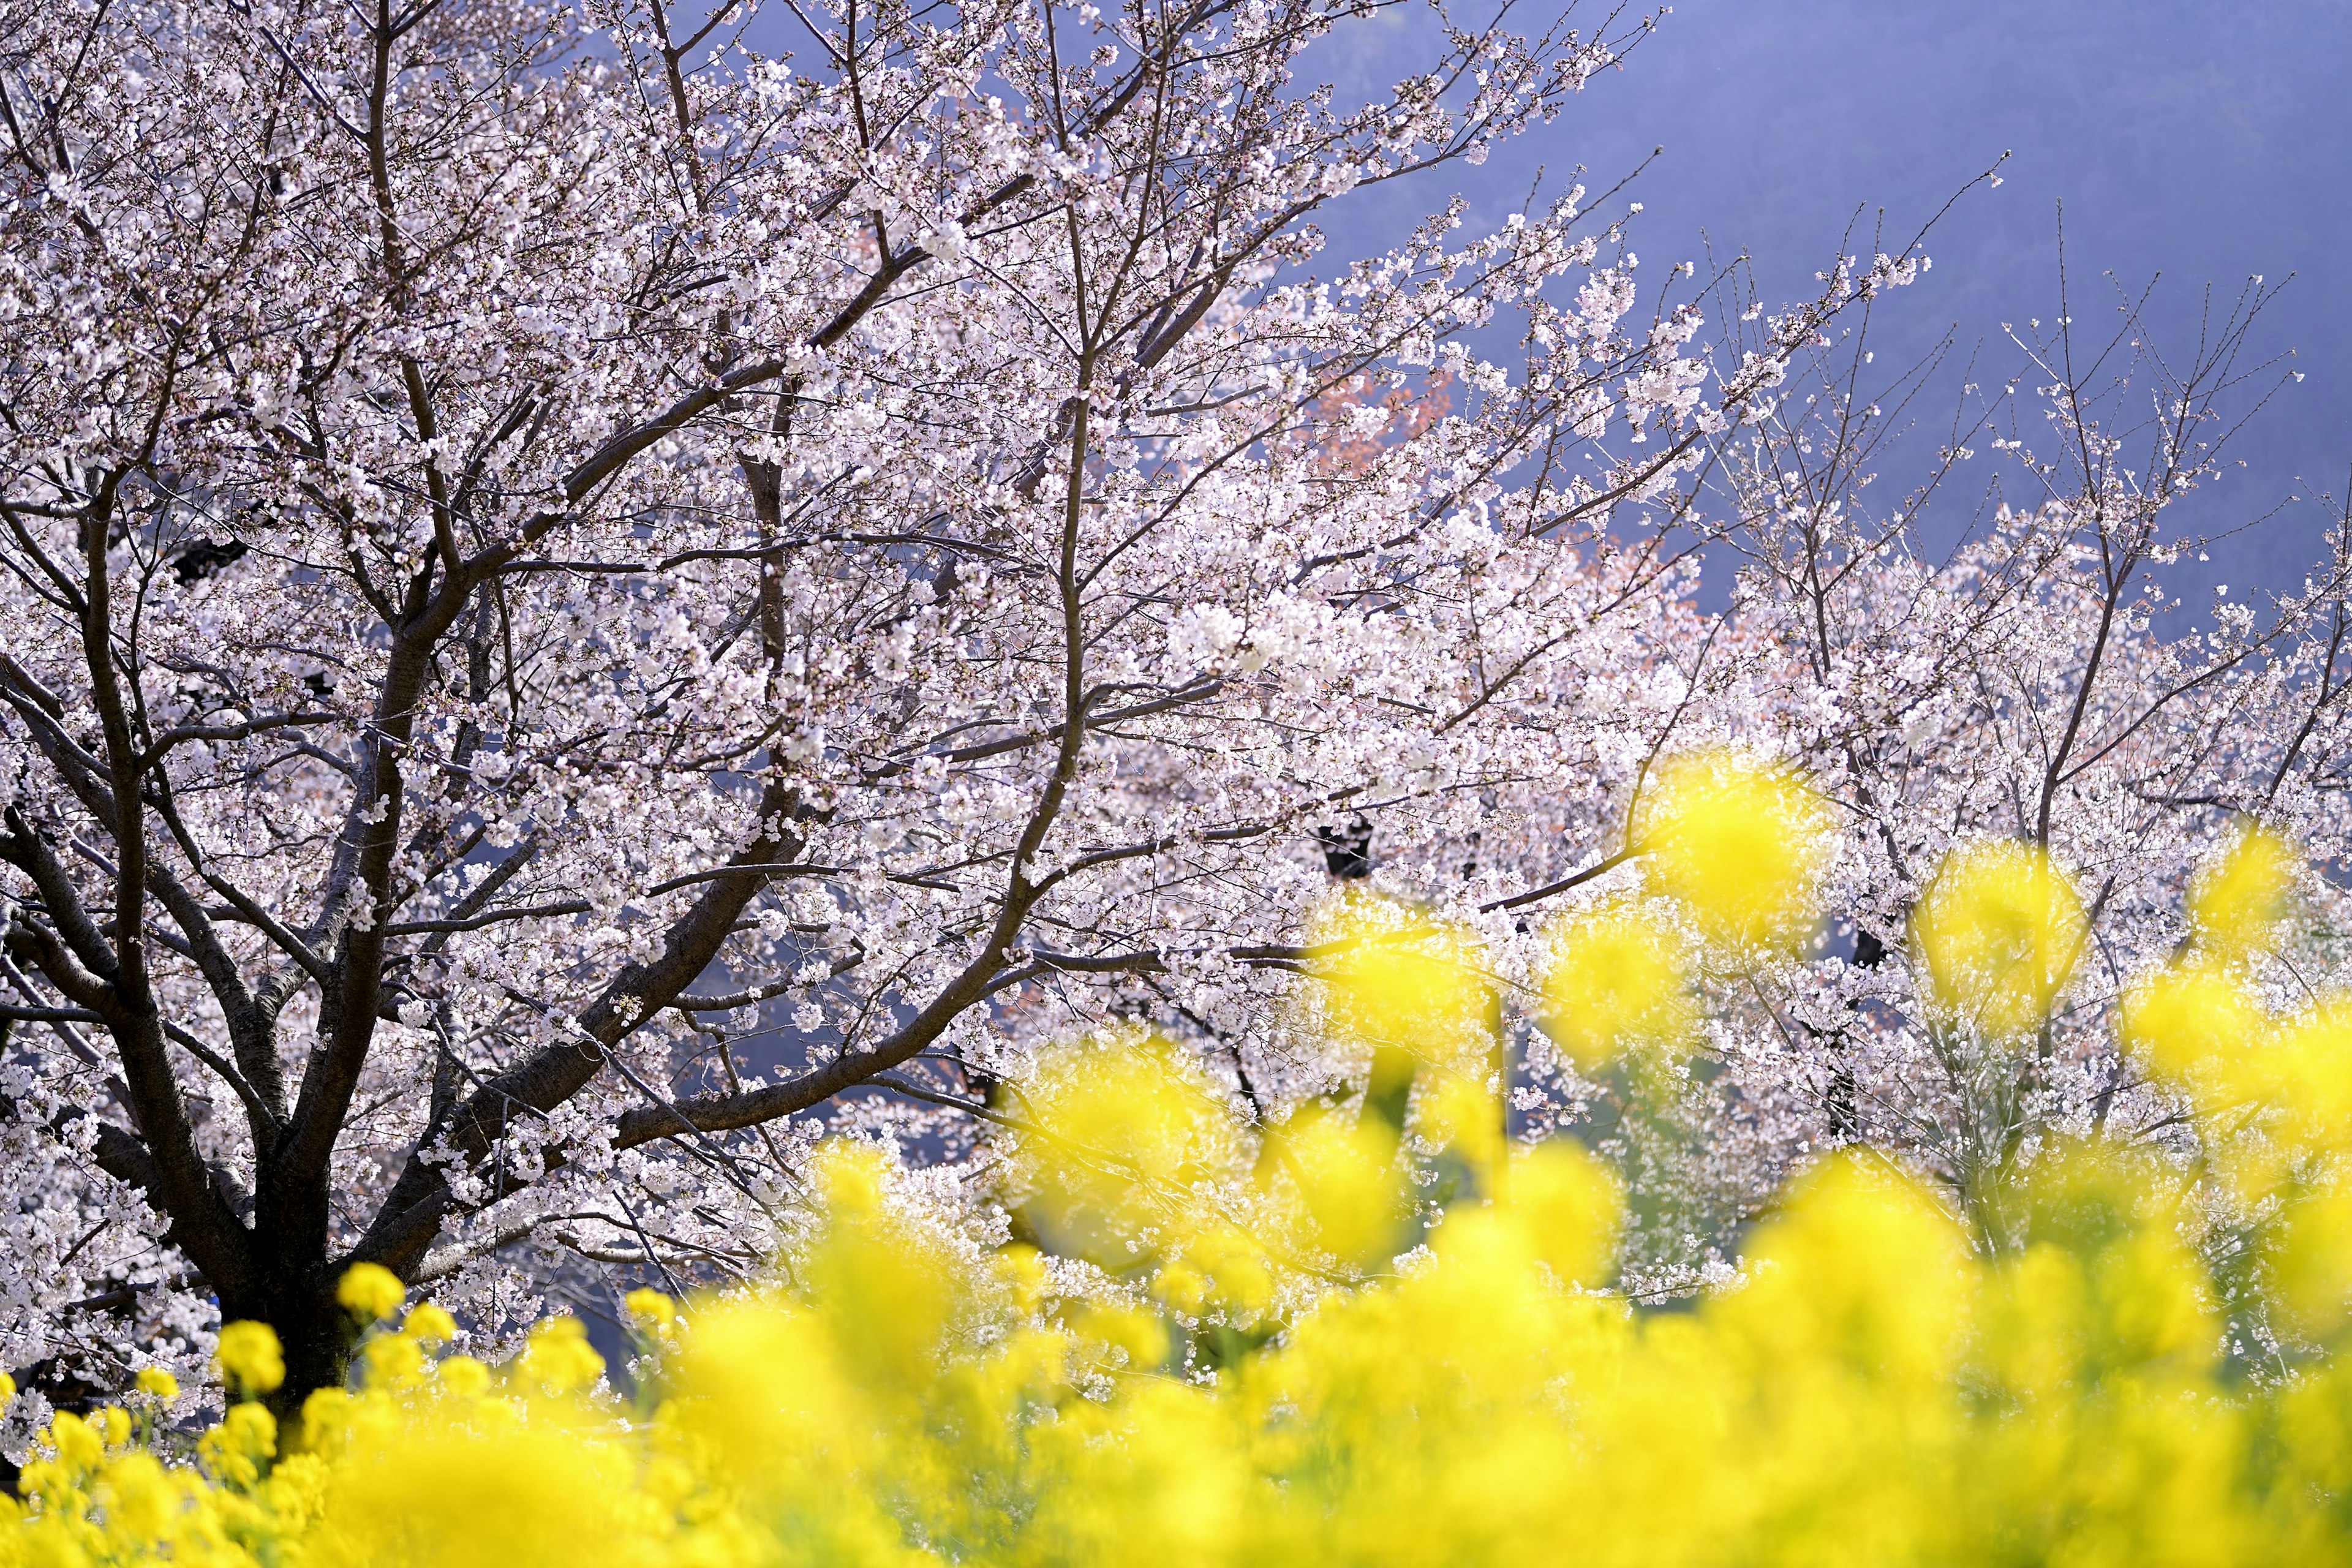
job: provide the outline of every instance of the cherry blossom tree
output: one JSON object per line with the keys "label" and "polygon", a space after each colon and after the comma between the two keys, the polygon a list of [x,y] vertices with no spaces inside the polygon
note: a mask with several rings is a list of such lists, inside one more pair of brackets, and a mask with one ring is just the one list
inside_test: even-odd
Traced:
{"label": "cherry blossom tree", "polygon": [[1641,306],[1620,220],[1572,188],[1471,237],[1457,201],[1379,256],[1330,262],[1317,221],[1362,191],[1487,153],[1563,104],[1650,27],[1628,12],[1520,30],[1446,21],[1430,69],[1354,108],[1297,76],[1303,54],[1370,7],[1320,1],[796,10],[798,59],[760,54],[754,11],[441,3],[174,5],[14,5],[0,24],[0,129],[5,132],[0,673],[9,1236],[0,1355],[60,1397],[147,1357],[200,1358],[215,1315],[274,1323],[290,1357],[284,1402],[340,1374],[335,1278],[355,1259],[425,1282],[488,1331],[531,1317],[551,1257],[721,1277],[754,1267],[793,1185],[802,1113],[877,1084],[930,1100],[982,1096],[1020,1032],[1150,1000],[1214,1037],[1286,965],[1326,869],[1316,838],[1374,821],[1401,872],[1527,802],[1543,830],[1480,857],[1520,904],[1564,876],[1606,793],[1572,785],[1626,720],[1683,700],[1650,650],[1689,635],[1687,528],[1617,526],[1632,510],[1685,519],[1710,436],[1764,411],[1789,349],[1914,265],[1884,258],[1784,318],[1726,375],[1701,351],[1696,299]]}
{"label": "cherry blossom tree", "polygon": [[[877,1126],[928,1142],[942,1202],[989,1178],[971,1145],[1034,1041],[1125,1016],[1185,1042],[1255,1119],[1363,1082],[1295,1008],[1306,921],[1338,877],[1373,882],[1476,925],[1524,1022],[1553,910],[1639,889],[1638,795],[1670,750],[1727,740],[1799,763],[1846,815],[1834,877],[1848,946],[1710,978],[1726,1008],[1669,1186],[1697,1230],[1736,1223],[1807,1146],[1865,1137],[1969,1181],[2051,1127],[2163,1111],[2090,1028],[2057,1027],[2021,1082],[1973,1078],[1915,1026],[1901,922],[1944,846],[1973,832],[2024,833],[2095,884],[2105,1002],[2170,931],[2158,898],[2242,811],[2340,854],[2342,568],[2273,614],[2163,637],[2144,574],[2173,547],[2155,519],[2200,476],[2242,342],[2159,388],[2154,463],[2116,443],[2066,349],[2036,342],[2061,442],[1972,416],[2030,488],[1948,560],[1922,544],[1948,476],[1881,511],[1865,483],[1884,422],[1836,368],[1884,295],[1926,265],[1916,240],[1840,263],[1786,310],[1682,271],[1643,298],[1622,209],[1571,185],[1477,233],[1456,200],[1375,256],[1333,258],[1318,224],[1374,188],[1480,159],[1566,104],[1650,30],[1637,14],[1442,25],[1429,69],[1362,106],[1309,86],[1363,0],[717,9],[480,3],[165,5],[72,0],[1,12],[0,862],[6,1109],[0,1357],[48,1399],[205,1354],[216,1321],[266,1320],[288,1347],[284,1405],[341,1374],[341,1272],[377,1262],[496,1339],[588,1269],[675,1284],[756,1272],[794,1222],[804,1149],[820,1126]],[[1510,1069],[1528,1131],[1603,1099],[1521,1026]],[[1751,553],[1729,611],[1696,608],[1699,548]]]}

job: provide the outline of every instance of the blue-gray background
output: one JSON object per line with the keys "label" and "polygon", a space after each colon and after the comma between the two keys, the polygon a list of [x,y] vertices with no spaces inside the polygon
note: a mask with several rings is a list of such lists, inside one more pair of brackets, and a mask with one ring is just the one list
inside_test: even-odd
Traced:
{"label": "blue-gray background", "polygon": [[[1930,237],[1934,269],[1873,324],[1882,366],[1956,330],[1963,354],[1981,339],[1990,383],[2019,366],[2000,324],[2057,316],[2057,204],[2063,200],[2066,258],[2076,321],[2114,321],[2107,270],[2135,290],[2162,274],[2147,316],[2158,345],[2184,354],[2193,345],[2208,283],[2224,310],[2250,274],[2293,279],[2254,333],[2254,349],[2294,354],[2303,373],[2231,445],[2245,465],[2196,500],[2200,532],[2244,522],[2289,495],[2343,494],[2352,445],[2352,130],[2343,80],[2352,62],[2352,0],[1683,0],[1617,71],[1593,81],[1569,112],[1488,161],[1379,192],[1331,233],[1339,252],[1377,248],[1400,226],[1459,187],[1489,222],[1517,205],[1539,163],[1559,181],[1580,163],[1597,193],[1662,145],[1664,153],[1628,194],[1646,207],[1633,232],[1645,270],[1704,258],[1702,229],[1718,257],[1747,249],[1770,301],[1801,299],[1860,207],[1864,251],[1876,208],[1885,208],[1889,234],[1906,238],[1957,189],[2009,149],[2001,187],[1970,193]],[[1427,15],[1400,8],[1337,34],[1311,52],[1305,69],[1359,100],[1431,60]],[[2218,548],[2203,584],[2291,586],[2322,549],[2327,508],[2306,503]]]}
{"label": "blue-gray background", "polygon": [[[1995,386],[2025,369],[2001,326],[2058,316],[2060,202],[2074,317],[2087,333],[2114,321],[2115,282],[2133,293],[2158,279],[2145,320],[2152,342],[2175,360],[2192,352],[2208,299],[2225,315],[2251,274],[2289,282],[2248,343],[2252,359],[2290,352],[2303,374],[2230,442],[2229,456],[2244,463],[2192,500],[2181,526],[2214,535],[2278,514],[2215,545],[2210,564],[2186,563],[2169,581],[2195,606],[2215,584],[2291,589],[2321,554],[2333,520],[2352,470],[2352,130],[2343,79],[2352,66],[2352,0],[1680,0],[1622,66],[1593,81],[1566,113],[1474,168],[1462,163],[1349,197],[1321,218],[1333,243],[1318,272],[1387,247],[1456,190],[1472,199],[1472,222],[1493,224],[1521,203],[1539,165],[1554,190],[1577,174],[1597,194],[1664,149],[1626,196],[1644,205],[1633,237],[1654,288],[1670,264],[1748,253],[1769,304],[1808,298],[1851,225],[1864,254],[1878,211],[1902,240],[2007,150],[2001,187],[1970,192],[1925,246],[1936,267],[1872,322],[1880,368],[1909,363],[1950,331],[1958,350],[1939,390],[1916,405],[1948,427],[1962,361],[1981,345],[1976,378]],[[1321,39],[1300,64],[1301,87],[1330,81],[1342,103],[1360,102],[1433,64],[1441,50],[1429,8],[1407,0]],[[785,6],[763,6],[750,36],[765,51],[799,51],[809,42]],[[1565,0],[1512,0],[1514,30],[1538,30]],[[1921,467],[1900,452],[1880,466],[1883,490],[1907,490]],[[1499,0],[1447,0],[1469,26],[1491,18]],[[1591,27],[1612,0],[1580,0],[1573,19]],[[1974,475],[1946,491],[1948,510],[1982,484]]]}

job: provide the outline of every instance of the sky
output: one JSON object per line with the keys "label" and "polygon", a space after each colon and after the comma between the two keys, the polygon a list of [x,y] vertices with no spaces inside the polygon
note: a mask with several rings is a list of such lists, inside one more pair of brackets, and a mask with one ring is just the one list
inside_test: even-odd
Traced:
{"label": "sky", "polygon": [[[2008,151],[2000,189],[1977,188],[1941,222],[1926,247],[1936,267],[1874,324],[1882,359],[1908,360],[1953,330],[1964,352],[1981,340],[1994,369],[2019,362],[2001,324],[2057,316],[2060,202],[2075,321],[2116,300],[2105,272],[2133,291],[2157,282],[2147,317],[2156,344],[2178,354],[2193,348],[2209,286],[2224,311],[2251,274],[2287,285],[2254,331],[2252,347],[2303,372],[2231,444],[2244,466],[2195,500],[2200,532],[2238,526],[2291,495],[2344,494],[2352,447],[2352,115],[2344,111],[2352,58],[2352,0],[2264,0],[2235,5],[2165,0],[1682,0],[1622,65],[1590,85],[1569,112],[1473,168],[1453,164],[1419,188],[1392,187],[1331,228],[1336,251],[1364,251],[1457,188],[1489,222],[1517,204],[1539,163],[1558,181],[1581,163],[1597,193],[1660,147],[1664,152],[1627,195],[1645,206],[1633,233],[1646,268],[1715,255],[1748,251],[1769,301],[1802,299],[1858,211],[1906,237],[1958,189]],[[1303,71],[1359,98],[1430,61],[1424,14],[1399,8],[1336,34],[1309,54]],[[2292,586],[2320,551],[2328,511],[2307,501],[2217,547],[2203,585]]]}

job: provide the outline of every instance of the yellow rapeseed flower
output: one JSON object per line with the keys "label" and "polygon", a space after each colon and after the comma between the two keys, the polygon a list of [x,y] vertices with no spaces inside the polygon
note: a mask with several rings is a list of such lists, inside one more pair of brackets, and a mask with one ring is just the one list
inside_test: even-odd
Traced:
{"label": "yellow rapeseed flower", "polygon": [[140,1370],[135,1379],[136,1386],[142,1392],[161,1401],[169,1402],[178,1397],[179,1386],[176,1377],[169,1372],[161,1368],[148,1367]]}
{"label": "yellow rapeseed flower", "polygon": [[421,1344],[429,1346],[449,1343],[456,1336],[457,1325],[450,1314],[436,1303],[425,1301],[408,1310],[400,1331],[408,1338]]}
{"label": "yellow rapeseed flower", "polygon": [[677,1315],[676,1302],[665,1293],[649,1288],[640,1288],[627,1292],[624,1306],[633,1321],[650,1331],[658,1331],[674,1323]]}
{"label": "yellow rapeseed flower", "polygon": [[441,1386],[462,1398],[476,1397],[487,1392],[492,1382],[490,1369],[481,1362],[470,1356],[452,1355],[440,1362],[436,1369],[436,1375]]}
{"label": "yellow rapeseed flower", "polygon": [[1622,1199],[1617,1180],[1601,1163],[1575,1142],[1556,1138],[1537,1146],[1515,1165],[1509,1178],[1509,1205],[1527,1226],[1535,1254],[1563,1283],[1596,1287],[1607,1282]]}
{"label": "yellow rapeseed flower", "polygon": [[1484,1036],[1494,1005],[1493,992],[1481,973],[1483,951],[1475,935],[1459,926],[1433,920],[1392,900],[1351,893],[1328,902],[1309,926],[1313,972],[1328,988],[1334,1020],[1343,1032],[1367,1044],[1402,1047],[1428,1059],[1446,1059],[1459,1052],[1465,1038]]}
{"label": "yellow rapeseed flower", "polygon": [[388,1269],[377,1264],[362,1262],[348,1268],[340,1280],[336,1293],[338,1302],[362,1323],[374,1323],[397,1313],[406,1295],[406,1287]]}
{"label": "yellow rapeseed flower", "polygon": [[1762,949],[1789,949],[1802,942],[1816,921],[1816,889],[1830,847],[1829,821],[1818,796],[1796,774],[1735,752],[1710,750],[1674,759],[1663,766],[1637,819],[1640,839],[1647,849],[1653,885],[1685,908],[1709,946],[1730,957]]}
{"label": "yellow rapeseed flower", "polygon": [[381,1334],[371,1337],[361,1348],[360,1357],[367,1371],[367,1382],[372,1388],[394,1389],[409,1386],[421,1379],[425,1372],[424,1348],[419,1342],[404,1334]]}
{"label": "yellow rapeseed flower", "polygon": [[1578,1068],[1591,1071],[1605,1066],[1631,1048],[1677,1050],[1690,1040],[1695,1020],[1683,966],[1672,934],[1634,911],[1616,910],[1565,920],[1554,928],[1550,942],[1550,963],[1544,981],[1546,1031]]}
{"label": "yellow rapeseed flower", "polygon": [[2220,958],[2235,959],[2268,946],[2274,931],[2291,912],[2298,855],[2293,846],[2274,831],[2257,826],[2242,829],[2218,858],[2201,869],[2192,882],[2189,903],[2191,929],[2200,948]]}
{"label": "yellow rapeseed flower", "polygon": [[[2259,1257],[2273,1322],[2305,1335],[2294,1380],[2258,1383],[2225,1366],[2221,1300],[2165,1186],[2113,1146],[2043,1147],[2022,1174],[2015,1249],[1977,1252],[1942,1202],[1884,1165],[1841,1154],[1793,1183],[1751,1232],[1746,1285],[1665,1314],[1636,1313],[1608,1285],[1620,1207],[1613,1177],[1574,1145],[1553,1142],[1514,1160],[1507,1200],[1456,1203],[1410,1261],[1361,1286],[1326,1274],[1265,1326],[1234,1323],[1190,1262],[1171,1280],[1190,1317],[1115,1282],[1092,1289],[1057,1262],[1011,1319],[987,1306],[961,1329],[860,1339],[859,1323],[908,1311],[905,1285],[929,1264],[832,1265],[712,1303],[686,1321],[658,1406],[626,1410],[575,1386],[501,1398],[478,1362],[314,1394],[289,1455],[268,1410],[245,1403],[197,1440],[193,1468],[117,1411],[55,1417],[0,1512],[0,1565],[191,1564],[213,1568],[708,1568],[730,1563],[847,1563],[867,1568],[1125,1568],[1139,1561],[1297,1563],[1612,1562],[1632,1541],[1644,1562],[1924,1564],[2005,1561],[2243,1564],[2343,1562],[2352,1545],[2352,1375],[2333,1352],[2352,1290],[2352,1209],[2335,1184],[2294,1193]],[[1394,1243],[1393,1131],[1325,1114],[1300,1138],[1367,1139],[1356,1173],[1373,1247]],[[869,1209],[819,1246],[903,1254],[923,1244]],[[519,1384],[581,1337],[568,1319],[536,1334]],[[1017,1275],[1045,1268],[1024,1250],[1004,1266]]]}
{"label": "yellow rapeseed flower", "polygon": [[260,1479],[263,1465],[276,1455],[278,1432],[275,1417],[261,1404],[248,1402],[232,1405],[217,1426],[199,1440],[198,1452],[207,1469],[223,1483],[237,1489],[250,1488]]}
{"label": "yellow rapeseed flower", "polygon": [[2307,1338],[2318,1339],[2340,1330],[2352,1305],[2352,1194],[2336,1187],[2303,1199],[2286,1207],[2283,1233],[2273,1241],[2266,1258],[2280,1310],[2290,1327]]}
{"label": "yellow rapeseed flower", "polygon": [[1955,1020],[1976,1026],[1990,1038],[2008,1040],[2037,1028],[2046,1017],[2078,961],[2087,927],[2084,908],[2070,880],[2037,847],[2011,840],[1987,840],[1967,846],[1948,855],[1914,912],[1911,930],[1937,1001]]}
{"label": "yellow rapeseed flower", "polygon": [[285,1373],[281,1347],[274,1330],[267,1323],[248,1321],[227,1323],[219,1332],[215,1359],[225,1381],[244,1392],[248,1396],[268,1393],[281,1385]]}
{"label": "yellow rapeseed flower", "polygon": [[1375,1118],[1354,1121],[1331,1112],[1303,1113],[1279,1133],[1284,1165],[1299,1186],[1315,1237],[1321,1246],[1344,1264],[1370,1268],[1391,1257],[1402,1241],[1410,1206],[1395,1132]]}
{"label": "yellow rapeseed flower", "polygon": [[[1638,1243],[1682,1215],[1627,1209],[1616,1173],[1570,1141],[1507,1148],[1486,1054],[1421,1060],[1411,1121],[1415,1144],[1447,1142],[1494,1177],[1450,1198],[1389,1116],[1312,1102],[1276,1128],[1240,1124],[1211,1079],[1139,1031],[1051,1050],[1002,1102],[1030,1129],[992,1179],[1046,1217],[1084,1210],[1135,1244],[1106,1263],[1003,1246],[965,1213],[941,1214],[875,1143],[835,1139],[808,1162],[817,1212],[780,1237],[789,1268],[681,1313],[656,1292],[631,1296],[633,1320],[667,1325],[659,1390],[626,1407],[595,1389],[599,1363],[577,1319],[542,1322],[505,1377],[468,1357],[425,1358],[455,1325],[427,1302],[363,1344],[358,1386],[314,1391],[286,1455],[270,1411],[242,1402],[192,1446],[119,1406],[54,1416],[0,1507],[0,1568],[710,1568],[739,1563],[901,1568],[1129,1568],[1132,1563],[1675,1563],[2272,1564],[2352,1561],[2352,1001],[2325,998],[2283,1021],[2263,1012],[2248,977],[2205,942],[2131,989],[2121,1042],[2214,1114],[2175,1127],[2132,1090],[2127,1135],[2081,1142],[2046,1133],[2005,1179],[1992,1226],[1872,1151],[1841,1151],[1797,1175],[1743,1235],[1740,1286],[1644,1312],[1664,1282],[1614,1262],[1620,1226]],[[2008,1027],[2050,1005],[2063,980],[2081,911],[2042,860],[2013,845],[1957,856],[1922,900],[1914,938],[1937,1006]],[[1652,1035],[1639,947],[1610,962],[1605,924],[1579,932],[1592,1041]],[[223,1373],[249,1392],[283,1377],[277,1340],[264,1324],[231,1323],[219,1339]],[[2155,1131],[2203,1140],[2206,1158],[2182,1162],[2147,1149]],[[2240,1358],[2275,1352],[2278,1375],[2248,1376]]]}
{"label": "yellow rapeseed flower", "polygon": [[2272,1029],[2246,987],[2226,974],[2199,966],[2173,966],[2147,977],[2126,994],[2118,1027],[2125,1043],[2147,1053],[2158,1078],[2173,1087],[2226,1099],[2233,1093],[2231,1065],[2265,1040]]}
{"label": "yellow rapeseed flower", "polygon": [[564,1315],[547,1319],[531,1331],[520,1367],[526,1378],[549,1394],[562,1394],[592,1387],[604,1372],[604,1361],[589,1343],[584,1327],[577,1317]]}
{"label": "yellow rapeseed flower", "polygon": [[47,1436],[60,1462],[73,1468],[84,1470],[93,1468],[103,1461],[106,1444],[102,1427],[69,1413],[59,1413],[52,1421]]}
{"label": "yellow rapeseed flower", "polygon": [[1228,1110],[1190,1060],[1149,1034],[1119,1031],[1045,1053],[1018,1089],[1032,1131],[1017,1140],[1024,1166],[1036,1172],[1035,1195],[1027,1211],[1057,1247],[1119,1268],[1154,1248],[1148,1237],[1180,1243],[1201,1218],[1189,1196],[1198,1184],[1233,1175],[1244,1163],[1241,1140]]}

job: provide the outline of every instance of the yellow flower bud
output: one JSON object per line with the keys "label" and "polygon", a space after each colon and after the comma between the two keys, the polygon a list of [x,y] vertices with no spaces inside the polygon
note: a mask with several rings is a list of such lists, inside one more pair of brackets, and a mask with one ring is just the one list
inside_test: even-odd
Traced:
{"label": "yellow flower bud", "polygon": [[176,1398],[179,1393],[179,1384],[173,1373],[160,1368],[149,1367],[139,1371],[136,1377],[136,1386],[142,1391],[160,1400],[168,1402]]}

